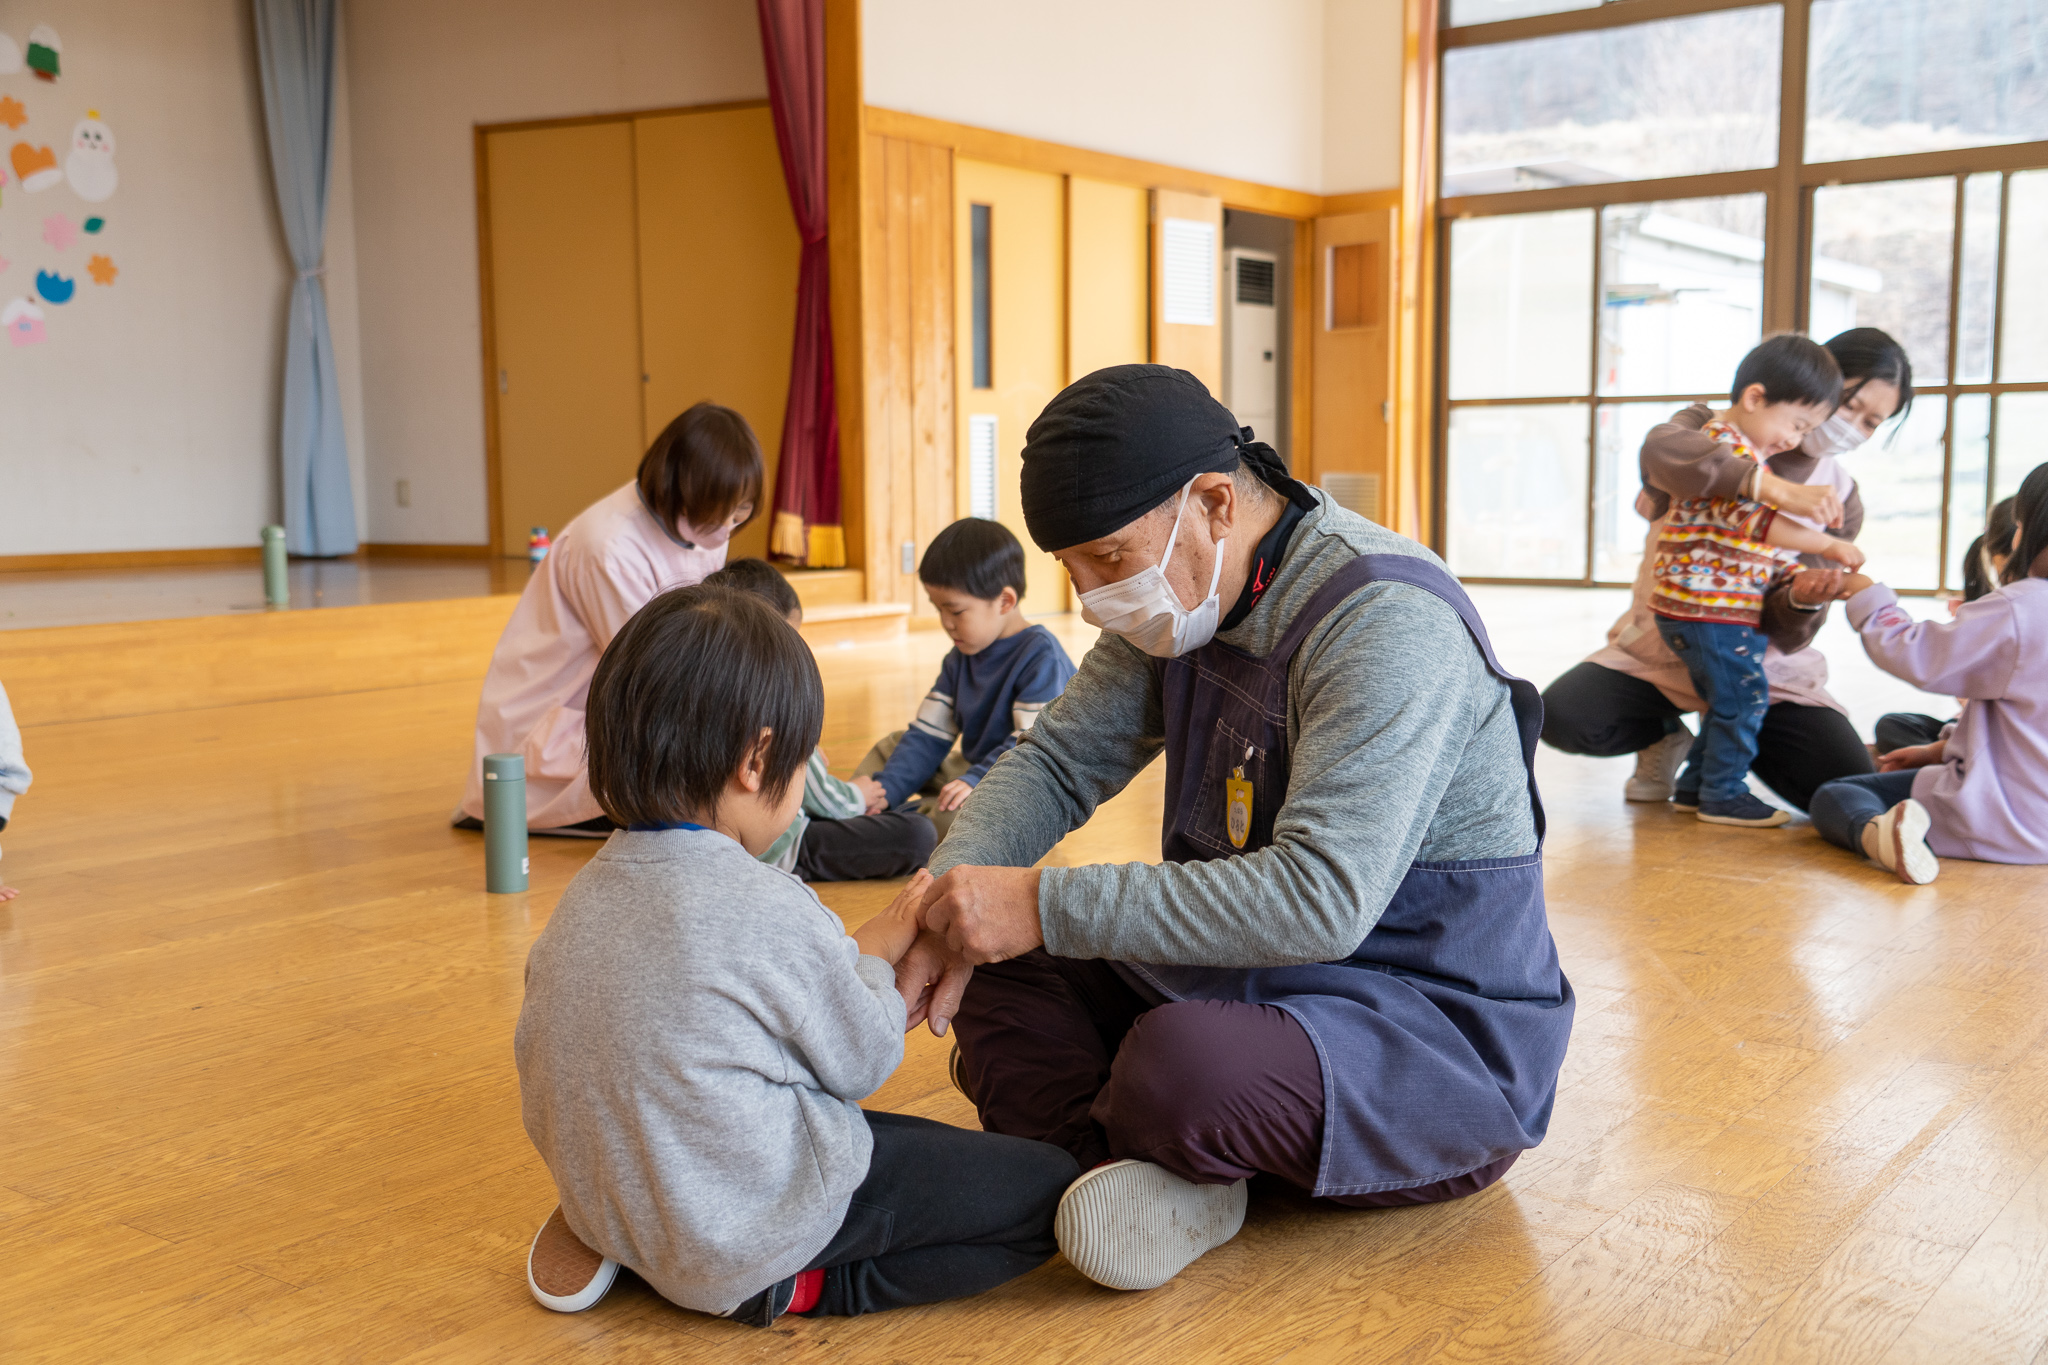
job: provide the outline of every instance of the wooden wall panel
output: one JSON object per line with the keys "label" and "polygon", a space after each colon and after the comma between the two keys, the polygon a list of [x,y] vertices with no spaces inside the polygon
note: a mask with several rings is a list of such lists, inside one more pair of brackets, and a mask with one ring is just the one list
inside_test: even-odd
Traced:
{"label": "wooden wall panel", "polygon": [[[1396,224],[1393,209],[1329,216],[1316,220],[1312,255],[1313,457],[1308,469],[1317,481],[1329,473],[1368,473],[1381,479],[1380,521],[1389,521],[1389,421],[1392,386],[1393,293],[1391,264]],[[1361,258],[1371,263],[1376,279],[1344,283],[1366,286],[1353,295],[1370,301],[1373,313],[1360,325],[1333,325],[1341,314],[1333,306],[1332,254],[1335,248],[1362,245],[1370,248]]]}
{"label": "wooden wall panel", "polygon": [[912,573],[903,573],[902,547],[909,542],[914,562],[938,531],[955,518],[953,163],[951,149],[871,134],[866,137],[865,213],[862,227],[866,316],[862,496],[869,600],[910,603],[916,620],[936,620]]}
{"label": "wooden wall panel", "polygon": [[1150,357],[1149,204],[1145,188],[1072,176],[1067,181],[1068,272],[1067,277],[1068,350],[1066,383],[1106,366],[1145,362]]}
{"label": "wooden wall panel", "polygon": [[[1223,201],[1212,197],[1168,189],[1153,190],[1151,237],[1151,309],[1152,361],[1190,371],[1220,400],[1223,389]],[[1191,219],[1213,223],[1215,235],[1214,280],[1215,302],[1214,325],[1204,326],[1165,323],[1164,310],[1162,231],[1167,218]]]}

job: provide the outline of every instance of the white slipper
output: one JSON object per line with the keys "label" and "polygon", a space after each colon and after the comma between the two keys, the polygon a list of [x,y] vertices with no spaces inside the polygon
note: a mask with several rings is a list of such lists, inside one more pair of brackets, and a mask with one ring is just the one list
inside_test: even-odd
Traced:
{"label": "white slipper", "polygon": [[1931,820],[1925,807],[1910,798],[1899,803],[1870,823],[1874,833],[1867,843],[1875,845],[1877,861],[1909,885],[1925,885],[1935,880],[1939,870],[1939,860],[1925,842]]}
{"label": "white slipper", "polygon": [[1247,1186],[1243,1179],[1231,1185],[1190,1183],[1153,1163],[1121,1159],[1084,1172],[1066,1191],[1056,1212],[1055,1233],[1060,1249],[1075,1268],[1099,1285],[1122,1290],[1146,1290],[1165,1283],[1206,1252],[1230,1240],[1241,1229],[1247,1205]]}
{"label": "white slipper", "polygon": [[1671,800],[1674,793],[1674,781],[1679,769],[1690,750],[1695,738],[1690,731],[1681,729],[1637,753],[1635,771],[1625,784],[1624,795],[1628,802],[1657,803]]}
{"label": "white slipper", "polygon": [[567,1225],[561,1210],[558,1206],[536,1235],[529,1252],[527,1274],[530,1292],[542,1306],[561,1313],[581,1312],[597,1304],[607,1293],[618,1274],[619,1264],[585,1245]]}

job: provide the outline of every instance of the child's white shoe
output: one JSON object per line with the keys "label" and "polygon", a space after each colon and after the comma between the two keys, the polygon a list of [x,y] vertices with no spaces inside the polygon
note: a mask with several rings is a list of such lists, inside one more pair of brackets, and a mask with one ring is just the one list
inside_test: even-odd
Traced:
{"label": "child's white shoe", "polygon": [[1688,730],[1680,729],[1647,748],[1637,752],[1635,772],[1625,784],[1624,795],[1628,802],[1654,803],[1670,801],[1674,793],[1674,780],[1694,741],[1694,736]]}
{"label": "child's white shoe", "polygon": [[569,1228],[558,1205],[531,1244],[527,1269],[529,1288],[534,1298],[545,1307],[561,1313],[580,1312],[593,1306],[605,1296],[617,1276],[619,1264],[587,1246]]}
{"label": "child's white shoe", "polygon": [[1925,843],[1931,820],[1925,807],[1909,797],[1866,825],[1863,836],[1864,850],[1873,859],[1911,885],[1925,885],[1935,880],[1939,870],[1939,861]]}
{"label": "child's white shoe", "polygon": [[1247,1186],[1243,1179],[1231,1185],[1191,1183],[1150,1162],[1119,1159],[1083,1173],[1066,1191],[1056,1213],[1055,1234],[1061,1250],[1076,1269],[1098,1284],[1121,1290],[1151,1289],[1166,1282],[1201,1255],[1233,1238],[1242,1226],[1247,1203]]}

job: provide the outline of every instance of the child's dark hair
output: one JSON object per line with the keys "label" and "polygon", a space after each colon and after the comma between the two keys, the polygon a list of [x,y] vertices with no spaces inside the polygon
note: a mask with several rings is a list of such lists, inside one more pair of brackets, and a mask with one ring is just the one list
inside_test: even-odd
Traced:
{"label": "child's dark hair", "polygon": [[1985,532],[1975,539],[1964,553],[1962,563],[1964,601],[1975,601],[2000,585],[1986,561],[1989,555],[2006,556],[2010,554],[2015,523],[2014,508],[2015,499],[2008,497],[1995,504],[1988,515]]}
{"label": "child's dark hair", "polygon": [[663,592],[634,615],[603,652],[588,691],[586,729],[590,786],[596,801],[613,823],[628,827],[670,824],[714,812],[728,784],[768,729],[763,795],[780,801],[820,740],[823,715],[822,683],[808,646],[761,597],[732,588],[700,584]]}
{"label": "child's dark hair", "polygon": [[765,561],[757,558],[744,558],[730,563],[703,579],[704,583],[749,592],[764,599],[786,618],[801,608],[800,598],[786,576]]}
{"label": "child's dark hair", "polygon": [[1892,384],[1899,391],[1899,403],[1891,417],[1907,412],[1914,398],[1913,375],[1910,359],[1902,346],[1885,331],[1872,327],[1858,327],[1842,332],[1824,343],[1839,365],[1844,383],[1842,398],[1845,402],[1866,384],[1875,381]]}
{"label": "child's dark hair", "polygon": [[2004,571],[2003,582],[2009,584],[2034,576],[2048,577],[2048,462],[2037,466],[2026,476],[2013,500],[2015,520],[2020,529],[2020,541]]}
{"label": "child's dark hair", "polygon": [[656,519],[672,529],[680,521],[707,528],[724,522],[742,503],[761,508],[764,468],[760,444],[745,419],[731,408],[700,401],[675,418],[653,441],[638,466],[637,481],[641,499]]}
{"label": "child's dark hair", "polygon": [[1736,403],[1751,385],[1762,385],[1766,404],[1805,403],[1833,409],[1840,401],[1843,386],[1842,369],[1829,349],[1801,335],[1787,333],[1769,337],[1746,355],[1739,365],[1731,388],[1731,403]]}
{"label": "child's dark hair", "polygon": [[928,587],[949,588],[987,601],[999,598],[1005,586],[1014,590],[1021,602],[1025,592],[1025,572],[1022,545],[1008,528],[993,520],[971,517],[956,521],[939,532],[928,547],[918,567],[919,580]]}

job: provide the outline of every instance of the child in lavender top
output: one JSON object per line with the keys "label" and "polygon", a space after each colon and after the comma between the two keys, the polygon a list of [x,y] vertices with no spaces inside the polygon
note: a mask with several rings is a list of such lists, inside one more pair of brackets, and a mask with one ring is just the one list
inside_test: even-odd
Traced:
{"label": "child in lavender top", "polygon": [[1858,574],[1844,585],[1848,613],[1873,661],[1890,673],[1928,691],[1961,696],[1969,702],[1950,735],[1932,744],[1884,755],[1884,772],[1826,783],[1815,795],[1811,813],[1817,830],[1832,843],[1866,854],[1911,884],[1933,881],[1942,856],[2022,864],[2048,864],[2048,463],[2028,474],[2015,501],[2014,548],[2000,588],[1958,608],[1952,621],[1914,621],[1900,609],[1893,591]]}

